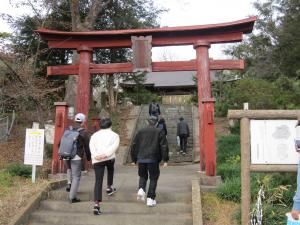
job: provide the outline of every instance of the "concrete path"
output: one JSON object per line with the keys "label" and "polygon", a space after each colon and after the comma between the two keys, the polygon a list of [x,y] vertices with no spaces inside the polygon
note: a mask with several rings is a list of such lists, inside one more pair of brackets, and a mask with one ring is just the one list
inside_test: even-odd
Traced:
{"label": "concrete path", "polygon": [[[41,203],[40,209],[31,215],[30,225],[45,225],[49,224],[82,225],[104,224],[123,225],[191,225],[193,224],[192,218],[191,189],[191,180],[197,176],[198,164],[193,165],[171,166],[165,168],[161,168],[161,175],[159,179],[157,191],[157,206],[152,208],[147,207],[145,203],[136,201],[137,186],[138,182],[137,167],[116,165],[114,185],[117,189],[117,193],[112,196],[106,196],[105,191],[101,208],[104,213],[99,216],[92,215],[93,201],[94,172],[92,171],[82,177],[80,188],[78,196],[83,202],[70,204],[68,201],[68,195],[64,188],[50,192],[49,199]],[[106,178],[105,176],[104,191],[106,186]]]}
{"label": "concrete path", "polygon": [[[104,190],[103,195],[103,201],[101,205],[102,214],[98,216],[93,215],[92,209],[94,204],[93,200],[94,178],[94,171],[92,170],[82,176],[78,196],[83,202],[70,204],[68,201],[68,194],[65,190],[65,187],[57,190],[51,191],[48,199],[42,202],[39,210],[31,214],[29,225],[48,225],[52,224],[67,225],[145,225],[193,225],[192,208],[192,179],[199,179],[198,164],[180,164],[169,166],[166,168],[161,168],[161,174],[158,182],[156,202],[158,206],[150,208],[145,203],[137,202],[136,197],[138,186],[137,166],[123,165],[123,161],[127,156],[126,152],[127,146],[121,146],[117,154],[114,181],[114,185],[117,189],[117,193],[112,196],[107,196],[105,192],[106,186],[106,175],[104,178],[103,186]],[[127,137],[132,138],[135,129],[138,116],[140,113],[140,107],[134,107],[129,115],[127,122]]]}

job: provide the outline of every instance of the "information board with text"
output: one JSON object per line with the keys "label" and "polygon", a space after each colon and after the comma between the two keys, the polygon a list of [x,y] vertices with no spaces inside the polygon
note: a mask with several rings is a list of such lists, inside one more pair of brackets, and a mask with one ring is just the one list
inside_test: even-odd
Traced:
{"label": "information board with text", "polygon": [[298,164],[299,160],[299,154],[295,150],[295,143],[296,127],[297,120],[251,120],[250,123],[251,147],[251,164]]}
{"label": "information board with text", "polygon": [[29,165],[43,165],[44,142],[44,129],[26,129],[25,151],[24,160],[24,164]]}

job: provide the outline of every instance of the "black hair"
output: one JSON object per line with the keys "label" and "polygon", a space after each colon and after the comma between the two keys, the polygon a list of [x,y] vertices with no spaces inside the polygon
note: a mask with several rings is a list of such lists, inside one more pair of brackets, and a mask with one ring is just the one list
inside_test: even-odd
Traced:
{"label": "black hair", "polygon": [[163,118],[161,118],[158,123],[165,123],[165,119]]}
{"label": "black hair", "polygon": [[111,127],[112,126],[112,122],[110,118],[106,117],[102,117],[104,118],[101,118],[100,123],[100,128],[102,129],[106,129]]}

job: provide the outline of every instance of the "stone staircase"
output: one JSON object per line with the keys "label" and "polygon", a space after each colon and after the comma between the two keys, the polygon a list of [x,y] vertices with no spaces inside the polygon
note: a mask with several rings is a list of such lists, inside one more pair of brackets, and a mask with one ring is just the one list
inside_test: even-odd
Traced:
{"label": "stone staircase", "polygon": [[[70,204],[68,201],[68,194],[64,188],[49,192],[49,199],[42,201],[38,210],[31,214],[28,225],[48,225],[52,224],[69,225],[141,225],[192,225],[191,186],[191,180],[195,174],[196,165],[190,165],[186,166],[171,166],[161,170],[161,175],[158,183],[157,194],[157,207],[147,207],[144,203],[136,201],[136,196],[138,179],[137,172],[137,167],[122,166],[116,169],[115,174],[114,184],[118,191],[113,196],[107,196],[104,194],[103,202],[101,205],[102,214],[98,216],[93,215],[92,211],[93,203],[93,196],[94,176],[93,171],[82,177],[78,196],[83,202]],[[106,176],[104,182],[106,184]]]}
{"label": "stone staircase", "polygon": [[[189,162],[193,162],[193,146],[194,142],[193,137],[194,137],[193,132],[194,132],[193,125],[192,106],[188,105],[160,105],[161,115],[165,120],[166,122],[168,133],[167,137],[168,139],[169,149],[170,163]],[[180,148],[177,145],[176,137],[177,135],[177,124],[181,116],[188,123],[190,130],[190,136],[188,139],[188,144],[187,153],[185,156],[178,154]],[[137,122],[136,128],[134,132],[135,134],[140,129],[147,126],[147,120],[149,113],[148,114],[149,106],[147,105],[142,105],[140,113]],[[127,159],[127,163],[131,162],[130,154],[128,154]]]}

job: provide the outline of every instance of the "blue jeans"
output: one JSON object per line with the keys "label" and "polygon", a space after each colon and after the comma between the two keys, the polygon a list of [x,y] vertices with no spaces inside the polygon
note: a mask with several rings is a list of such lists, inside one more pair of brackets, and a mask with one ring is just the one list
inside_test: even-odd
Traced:
{"label": "blue jeans", "polygon": [[293,205],[293,209],[296,210],[300,211],[300,161],[298,164],[297,179],[297,188],[296,193],[293,199],[294,203]]}

